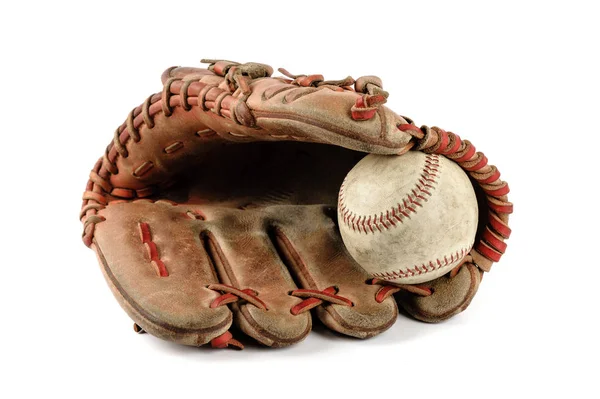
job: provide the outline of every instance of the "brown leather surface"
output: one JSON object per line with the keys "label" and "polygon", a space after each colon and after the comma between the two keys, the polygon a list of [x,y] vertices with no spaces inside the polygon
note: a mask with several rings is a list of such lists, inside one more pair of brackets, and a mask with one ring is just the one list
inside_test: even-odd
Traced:
{"label": "brown leather surface", "polygon": [[466,309],[475,295],[479,286],[481,279],[481,273],[473,264],[469,264],[464,267],[462,267],[456,276],[451,278],[447,275],[439,278],[427,284],[433,291],[432,295],[428,296],[421,296],[413,295],[406,291],[398,293],[398,299],[403,309],[415,318],[422,321],[429,322],[438,322],[449,318],[461,312]]}
{"label": "brown leather surface", "polygon": [[[205,286],[219,282],[237,287],[254,289],[269,308],[265,311],[247,303],[238,303],[232,306],[236,321],[243,331],[268,346],[282,346],[302,340],[312,328],[310,312],[293,315],[289,310],[303,299],[288,294],[299,287],[319,290],[336,285],[339,295],[349,299],[355,306],[325,305],[319,315],[330,328],[360,338],[374,335],[390,327],[397,317],[397,306],[391,297],[379,304],[374,300],[378,287],[366,284],[367,274],[347,253],[337,230],[333,208],[337,199],[337,190],[346,172],[363,155],[342,148],[299,143],[253,143],[222,148],[217,158],[210,157],[190,170],[169,191],[150,200],[111,203],[98,213],[105,221],[98,224],[95,235],[95,248],[102,256],[102,266],[116,296],[138,325],[154,335],[184,343],[204,344],[229,329],[231,314],[227,307],[209,308],[219,294]],[[169,273],[167,278],[158,275],[140,238],[138,226],[141,222],[148,225],[161,259]],[[190,219],[188,212],[203,215],[204,220]]]}
{"label": "brown leather surface", "polygon": [[[131,111],[91,173],[84,195],[81,216],[84,226],[83,241],[95,250],[108,283],[119,303],[136,323],[152,335],[189,345],[201,345],[216,340],[222,347],[232,322],[258,341],[268,346],[285,346],[302,340],[310,331],[313,322],[310,310],[330,329],[364,339],[388,329],[397,317],[397,304],[389,295],[400,290],[397,300],[412,316],[428,322],[443,320],[465,309],[473,297],[480,282],[480,270],[488,270],[505,249],[504,240],[509,237],[508,215],[513,209],[506,197],[508,188],[492,165],[469,142],[441,129],[415,126],[382,105],[387,95],[376,76],[325,82],[321,75],[306,75],[271,78],[272,68],[262,65],[218,61],[205,68],[169,68],[163,75],[164,90],[147,98],[143,104]],[[369,284],[366,272],[349,256],[341,240],[335,218],[338,189],[345,175],[365,153],[402,154],[412,148],[443,154],[459,163],[472,177],[486,212],[479,229],[480,243],[461,268],[422,287],[388,287]]]}

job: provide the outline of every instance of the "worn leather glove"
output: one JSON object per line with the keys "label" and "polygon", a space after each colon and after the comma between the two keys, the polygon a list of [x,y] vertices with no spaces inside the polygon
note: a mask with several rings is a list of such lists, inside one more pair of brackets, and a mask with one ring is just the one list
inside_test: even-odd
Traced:
{"label": "worn leather glove", "polygon": [[[507,224],[513,206],[507,201],[508,185],[499,179],[499,173],[469,142],[439,128],[416,127],[409,118],[398,116],[383,105],[388,97],[377,77],[325,81],[321,75],[292,75],[281,69],[285,77],[273,78],[271,67],[254,63],[240,64],[228,61],[211,61],[208,69],[170,68],[162,75],[163,90],[132,110],[91,172],[80,215],[84,225],[83,241],[96,252],[103,272],[115,297],[134,321],[137,331],[146,331],[158,337],[188,345],[242,346],[228,333],[233,321],[247,335],[268,346],[285,346],[302,340],[312,329],[311,311],[327,326],[337,332],[364,339],[390,328],[398,314],[397,301],[410,315],[430,323],[451,317],[466,308],[477,291],[481,277],[506,249],[504,241],[511,234]],[[400,155],[412,149],[441,154],[455,161],[472,176],[480,202],[480,222],[476,245],[462,264],[447,275],[421,285],[399,285],[370,278],[345,250],[337,227],[336,207],[339,188],[347,172],[367,153]]]}

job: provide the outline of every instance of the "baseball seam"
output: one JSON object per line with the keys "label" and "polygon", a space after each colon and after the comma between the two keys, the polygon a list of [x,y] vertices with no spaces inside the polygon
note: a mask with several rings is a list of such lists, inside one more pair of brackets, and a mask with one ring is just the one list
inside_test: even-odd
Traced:
{"label": "baseball seam", "polygon": [[427,154],[423,168],[415,186],[401,201],[391,208],[378,214],[366,215],[361,215],[357,214],[347,206],[345,199],[345,189],[346,179],[342,184],[339,195],[338,208],[344,223],[353,231],[366,234],[379,232],[396,227],[400,224],[404,223],[404,218],[410,218],[411,213],[416,214],[419,207],[423,207],[423,202],[427,202],[429,197],[432,195],[431,190],[434,190],[437,183],[439,170],[439,156],[436,154]]}
{"label": "baseball seam", "polygon": [[420,275],[425,273],[429,273],[442,268],[453,266],[463,259],[465,255],[469,253],[471,247],[465,247],[450,254],[443,257],[442,259],[438,258],[429,261],[420,265],[415,265],[411,268],[397,270],[388,272],[372,273],[373,277],[385,280],[392,280],[406,278]]}

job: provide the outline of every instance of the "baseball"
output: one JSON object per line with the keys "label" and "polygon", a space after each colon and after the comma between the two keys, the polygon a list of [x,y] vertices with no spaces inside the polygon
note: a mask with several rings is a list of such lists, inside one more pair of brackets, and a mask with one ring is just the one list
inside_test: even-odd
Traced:
{"label": "baseball", "polygon": [[429,281],[445,274],[461,263],[473,246],[478,222],[478,205],[473,187],[466,173],[455,163],[440,155],[411,151],[401,156],[369,155],[362,159],[347,175],[341,187],[338,202],[338,222],[343,242],[351,255],[372,277],[402,284],[415,284]]}

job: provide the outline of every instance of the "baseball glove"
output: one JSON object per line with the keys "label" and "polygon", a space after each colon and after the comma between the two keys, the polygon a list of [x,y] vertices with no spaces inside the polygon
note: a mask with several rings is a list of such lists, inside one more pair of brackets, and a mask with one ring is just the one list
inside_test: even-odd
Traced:
{"label": "baseball glove", "polygon": [[[241,346],[229,331],[233,321],[240,330],[266,346],[286,346],[303,340],[312,328],[311,311],[331,330],[358,338],[371,337],[389,328],[397,318],[398,304],[412,317],[429,322],[444,320],[466,309],[477,290],[482,276],[504,253],[510,232],[507,222],[513,206],[507,200],[508,187],[495,167],[469,142],[439,128],[419,127],[383,106],[387,97],[379,78],[372,76],[328,82],[320,75],[293,75],[280,68],[283,77],[272,77],[272,68],[264,64],[209,60],[209,69],[173,67],[162,74],[163,89],[132,110],[91,172],[80,216],[84,226],[83,241],[96,252],[103,273],[115,297],[134,322],[135,330],[194,347],[209,343],[214,347]],[[399,285],[371,278],[347,253],[337,227],[336,207],[339,188],[347,172],[367,153],[400,155],[410,150],[441,154],[458,163],[472,178],[480,204],[480,221],[475,245],[463,263],[448,274],[422,285]]]}

